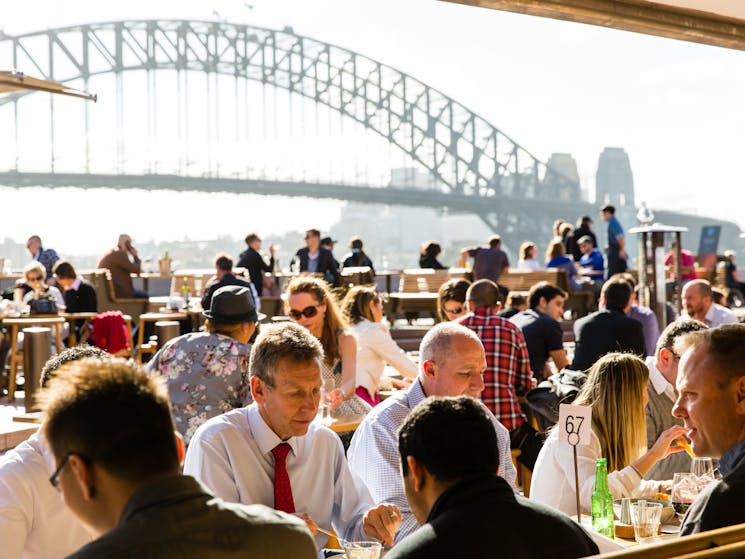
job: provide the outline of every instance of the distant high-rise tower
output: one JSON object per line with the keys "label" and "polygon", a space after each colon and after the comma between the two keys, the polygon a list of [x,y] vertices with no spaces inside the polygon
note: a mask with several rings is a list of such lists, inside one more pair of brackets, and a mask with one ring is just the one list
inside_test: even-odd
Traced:
{"label": "distant high-rise tower", "polygon": [[596,179],[596,203],[601,204],[611,204],[619,208],[627,207],[634,208],[635,204],[633,177],[628,156],[623,148],[606,147],[599,157]]}
{"label": "distant high-rise tower", "polygon": [[570,184],[561,183],[556,185],[556,192],[553,194],[561,200],[577,200],[581,199],[581,195],[579,175],[576,162],[572,155],[567,153],[553,153],[547,162],[547,167],[555,171],[570,181]]}

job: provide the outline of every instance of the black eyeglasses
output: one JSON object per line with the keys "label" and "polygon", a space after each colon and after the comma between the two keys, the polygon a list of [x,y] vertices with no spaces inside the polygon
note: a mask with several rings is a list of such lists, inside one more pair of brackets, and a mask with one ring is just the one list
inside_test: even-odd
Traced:
{"label": "black eyeglasses", "polygon": [[311,318],[315,317],[318,313],[318,307],[321,305],[313,305],[305,308],[300,311],[294,309],[288,310],[288,315],[294,320],[299,320],[303,315],[307,318]]}
{"label": "black eyeglasses", "polygon": [[462,312],[463,311],[463,307],[457,307],[450,309],[443,307],[444,312],[447,314],[458,314]]}
{"label": "black eyeglasses", "polygon": [[32,282],[35,281],[40,281],[42,280],[42,276],[28,276],[27,279]]}
{"label": "black eyeglasses", "polygon": [[49,479],[50,484],[55,488],[59,488],[59,476],[62,470],[68,461],[73,452],[66,453],[54,472]]}

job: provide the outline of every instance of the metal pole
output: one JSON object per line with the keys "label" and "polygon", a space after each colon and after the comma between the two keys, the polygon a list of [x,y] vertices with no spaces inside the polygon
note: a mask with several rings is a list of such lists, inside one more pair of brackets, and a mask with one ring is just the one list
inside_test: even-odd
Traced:
{"label": "metal pole", "polygon": [[579,485],[578,470],[577,449],[576,445],[572,445],[573,447],[574,468],[575,478],[575,487],[577,514],[577,522],[581,524],[581,510],[580,506]]}

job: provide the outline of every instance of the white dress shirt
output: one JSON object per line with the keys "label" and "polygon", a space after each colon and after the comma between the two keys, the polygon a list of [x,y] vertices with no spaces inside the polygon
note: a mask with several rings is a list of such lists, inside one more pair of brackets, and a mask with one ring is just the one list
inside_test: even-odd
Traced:
{"label": "white dress shirt", "polygon": [[[268,427],[255,403],[247,407],[233,410],[209,420],[197,430],[187,450],[183,473],[196,477],[216,495],[226,501],[247,504],[261,504],[274,507],[274,459],[271,450],[283,441]],[[313,422],[303,437],[292,437],[286,441],[292,448],[286,460],[296,512],[306,513],[321,527],[327,529],[331,526],[345,539],[352,541],[369,540],[362,528],[362,515],[374,505],[367,487],[349,470],[341,441],[336,434],[319,423]],[[328,537],[320,533],[314,538],[319,549],[324,545]]]}
{"label": "white dress shirt", "polygon": [[45,440],[37,433],[0,458],[0,555],[4,559],[52,559],[65,557],[94,539],[81,522],[65,507],[61,494],[50,484],[49,479],[55,468],[55,460]]}
{"label": "white dress shirt", "polygon": [[[575,477],[572,444],[558,442],[558,430],[555,429],[546,441],[537,459],[532,475],[530,498],[559,510],[570,516],[576,515]],[[577,446],[577,467],[580,486],[580,505],[582,513],[591,514],[591,498],[594,490],[596,462],[602,455],[600,440],[592,429],[590,445]],[[631,465],[619,470],[608,473],[608,487],[615,500],[628,497],[651,497],[656,493],[660,482],[643,480],[637,471]]]}
{"label": "white dress shirt", "polygon": [[[724,324],[737,323],[738,320],[735,314],[730,310],[722,306],[715,303],[712,303],[703,320],[711,329]],[[691,318],[686,311],[682,311],[681,318],[689,319]]]}
{"label": "white dress shirt", "polygon": [[[397,432],[414,407],[426,398],[420,380],[416,379],[409,388],[390,397],[374,408],[365,418],[353,436],[348,453],[349,467],[366,483],[376,504],[385,502],[397,504],[402,514],[403,520],[395,539],[397,543],[420,526],[412,513],[404,493],[400,467]],[[484,407],[494,425],[499,448],[500,474],[514,488],[516,473],[511,457],[509,432],[493,415],[489,410]]]}
{"label": "white dress shirt", "polygon": [[394,341],[385,325],[380,322],[373,322],[363,318],[359,323],[352,326],[349,330],[354,336],[357,342],[356,381],[357,386],[362,386],[366,388],[371,396],[378,391],[382,374],[387,362],[406,377],[414,379],[418,372],[415,364]]}

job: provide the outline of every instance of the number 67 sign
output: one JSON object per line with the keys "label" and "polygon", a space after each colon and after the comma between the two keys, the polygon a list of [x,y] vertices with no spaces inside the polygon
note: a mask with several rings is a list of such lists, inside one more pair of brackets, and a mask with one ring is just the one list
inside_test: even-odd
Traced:
{"label": "number 67 sign", "polygon": [[577,521],[581,523],[581,512],[579,492],[579,484],[577,460],[577,445],[589,445],[591,440],[591,406],[580,406],[565,404],[560,404],[559,411],[559,441],[571,444],[573,449],[575,481],[575,490],[577,514]]}
{"label": "number 67 sign", "polygon": [[560,404],[559,411],[559,440],[570,444],[574,446],[581,445],[589,445],[591,438],[591,407],[565,404]]}

